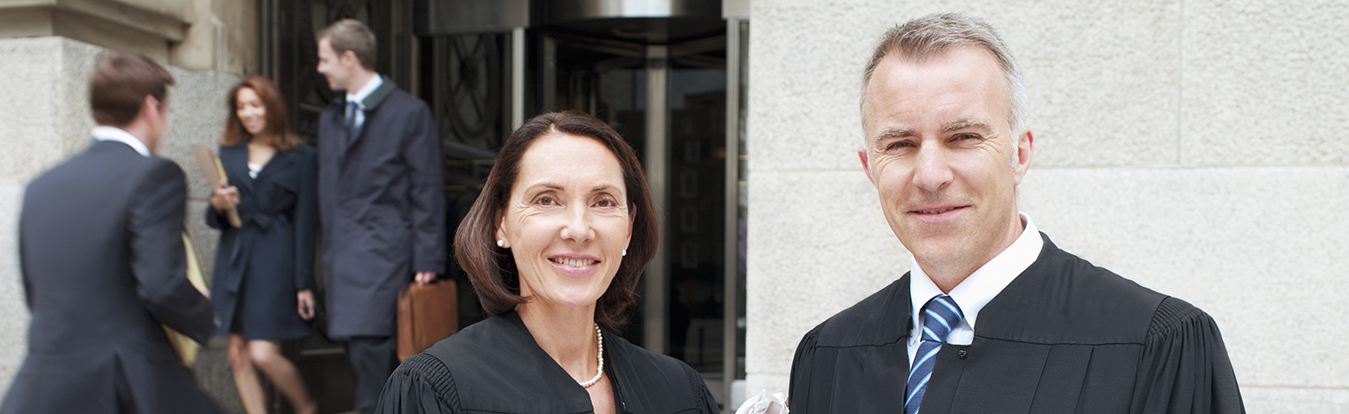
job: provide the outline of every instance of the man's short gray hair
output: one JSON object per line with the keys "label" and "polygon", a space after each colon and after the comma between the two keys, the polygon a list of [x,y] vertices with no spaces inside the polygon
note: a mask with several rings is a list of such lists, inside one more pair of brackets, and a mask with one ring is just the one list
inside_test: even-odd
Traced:
{"label": "man's short gray hair", "polygon": [[873,52],[872,57],[865,70],[862,84],[861,107],[864,124],[866,120],[866,105],[867,91],[875,69],[885,57],[893,53],[899,53],[902,58],[918,61],[942,53],[954,47],[971,45],[981,47],[991,52],[999,63],[1004,75],[1010,100],[1009,105],[1009,123],[1014,140],[1026,122],[1026,101],[1024,80],[1017,64],[1010,51],[991,25],[982,20],[957,13],[940,13],[922,17],[892,28],[885,33]]}

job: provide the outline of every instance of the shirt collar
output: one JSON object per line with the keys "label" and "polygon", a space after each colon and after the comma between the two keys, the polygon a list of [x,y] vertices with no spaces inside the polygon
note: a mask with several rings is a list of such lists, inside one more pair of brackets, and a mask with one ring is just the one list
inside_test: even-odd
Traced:
{"label": "shirt collar", "polygon": [[363,108],[365,107],[363,101],[379,87],[383,82],[382,77],[376,72],[365,85],[354,93],[348,93],[346,96],[347,102],[355,102]]}
{"label": "shirt collar", "polygon": [[98,126],[92,129],[91,135],[97,140],[102,141],[114,141],[121,142],[129,146],[143,156],[150,158],[151,154],[148,148],[141,140],[127,132],[119,128],[107,126]]}
{"label": "shirt collar", "polygon": [[[1024,224],[1023,232],[1010,246],[974,272],[948,293],[960,308],[970,329],[975,329],[979,311],[1037,259],[1043,247],[1043,241],[1035,225],[1026,213],[1018,213]],[[940,290],[914,259],[911,259],[910,289],[913,327],[921,326],[920,313],[922,306],[933,297],[942,294]]]}

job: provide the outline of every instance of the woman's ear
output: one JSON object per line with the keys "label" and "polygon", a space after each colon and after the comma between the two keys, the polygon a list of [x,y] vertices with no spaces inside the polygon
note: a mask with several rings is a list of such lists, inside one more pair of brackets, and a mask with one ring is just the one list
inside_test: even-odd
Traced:
{"label": "woman's ear", "polygon": [[507,239],[505,230],[504,229],[504,216],[498,218],[495,235],[496,239],[496,245],[501,248],[510,248],[511,245],[509,240]]}

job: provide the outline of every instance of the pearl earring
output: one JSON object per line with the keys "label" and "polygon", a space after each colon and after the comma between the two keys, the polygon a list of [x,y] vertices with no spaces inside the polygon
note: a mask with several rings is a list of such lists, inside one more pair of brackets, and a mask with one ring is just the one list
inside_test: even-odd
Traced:
{"label": "pearl earring", "polygon": [[505,244],[504,240],[497,240],[496,243],[497,246],[500,247],[504,248],[504,244]]}
{"label": "pearl earring", "polygon": [[623,255],[621,256],[626,256],[627,253],[625,248],[624,250],[622,250],[621,254]]}

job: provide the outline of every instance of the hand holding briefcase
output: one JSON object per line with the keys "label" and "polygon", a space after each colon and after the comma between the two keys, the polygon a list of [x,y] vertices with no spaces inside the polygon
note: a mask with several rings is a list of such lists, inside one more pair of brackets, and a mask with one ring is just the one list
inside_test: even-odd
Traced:
{"label": "hand holding briefcase", "polygon": [[457,300],[457,286],[454,280],[438,280],[427,284],[411,283],[400,289],[398,300],[398,333],[397,344],[399,361],[403,360],[427,348],[456,331],[458,327]]}

